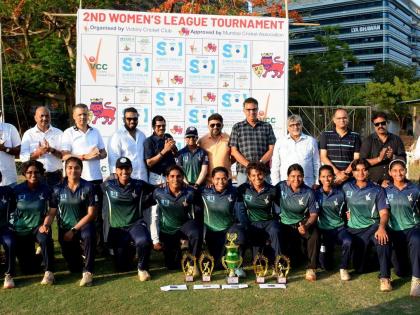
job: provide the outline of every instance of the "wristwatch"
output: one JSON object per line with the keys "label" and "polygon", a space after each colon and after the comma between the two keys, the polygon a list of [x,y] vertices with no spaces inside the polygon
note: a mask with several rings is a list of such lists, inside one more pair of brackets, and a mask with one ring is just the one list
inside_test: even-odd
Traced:
{"label": "wristwatch", "polygon": [[71,230],[73,233],[77,233],[77,229],[74,227],[72,227]]}
{"label": "wristwatch", "polygon": [[11,150],[11,148],[7,147],[5,150],[5,152],[9,154]]}

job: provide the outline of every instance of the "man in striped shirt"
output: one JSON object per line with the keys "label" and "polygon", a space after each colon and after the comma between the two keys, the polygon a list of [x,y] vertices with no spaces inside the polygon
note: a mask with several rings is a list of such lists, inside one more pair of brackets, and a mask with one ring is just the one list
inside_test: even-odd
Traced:
{"label": "man in striped shirt", "polygon": [[324,131],[320,137],[320,157],[322,163],[333,167],[336,178],[335,183],[337,184],[341,184],[347,180],[351,175],[351,169],[350,165],[352,161],[359,158],[360,154],[361,140],[359,134],[350,130],[348,126],[349,123],[347,110],[339,108],[337,108],[333,116],[333,121],[335,125],[335,129],[331,131]]}

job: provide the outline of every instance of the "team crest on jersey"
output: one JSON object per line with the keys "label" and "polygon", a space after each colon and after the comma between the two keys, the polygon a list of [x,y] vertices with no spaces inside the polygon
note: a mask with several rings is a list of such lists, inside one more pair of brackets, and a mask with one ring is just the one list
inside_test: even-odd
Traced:
{"label": "team crest on jersey", "polygon": [[187,207],[188,205],[187,199],[185,198],[182,204],[183,204],[184,207]]}
{"label": "team crest on jersey", "polygon": [[303,202],[304,197],[300,198],[298,201],[299,205],[303,205],[302,206],[304,205],[304,200]]}
{"label": "team crest on jersey", "polygon": [[60,199],[62,200],[66,200],[67,198],[67,194],[63,193],[65,194],[60,194]]}
{"label": "team crest on jersey", "polygon": [[209,196],[206,196],[206,199],[210,202],[214,202],[215,200],[215,196],[211,195],[207,195]]}
{"label": "team crest on jersey", "polygon": [[39,196],[39,200],[44,200],[45,198],[42,192]]}
{"label": "team crest on jersey", "polygon": [[112,191],[110,191],[110,196],[113,198],[118,198],[118,192]]}
{"label": "team crest on jersey", "polygon": [[370,201],[371,200],[370,193],[369,193],[366,195],[365,196],[366,201]]}
{"label": "team crest on jersey", "polygon": [[281,191],[282,198],[286,198],[287,196],[287,194],[283,191]]}
{"label": "team crest on jersey", "polygon": [[352,191],[346,191],[346,197],[351,198],[352,196]]}
{"label": "team crest on jersey", "polygon": [[233,200],[232,196],[230,194],[227,198],[229,202],[232,202]]}
{"label": "team crest on jersey", "polygon": [[338,206],[338,200],[337,197],[334,201],[334,206]]}
{"label": "team crest on jersey", "polygon": [[245,194],[244,197],[245,201],[249,201],[248,202],[252,200],[252,196],[247,194]]}
{"label": "team crest on jersey", "polygon": [[2,203],[5,204],[7,203],[7,201],[4,196],[3,196],[1,200]]}
{"label": "team crest on jersey", "polygon": [[268,196],[266,196],[266,198],[264,200],[266,204],[269,204],[270,201]]}
{"label": "team crest on jersey", "polygon": [[166,207],[169,206],[169,200],[165,199],[164,199],[160,201],[161,205]]}
{"label": "team crest on jersey", "polygon": [[17,197],[17,201],[21,201],[25,200],[25,194],[19,194]]}
{"label": "team crest on jersey", "polygon": [[189,155],[184,155],[183,157],[183,161],[186,162],[188,162],[189,157],[187,156]]}
{"label": "team crest on jersey", "polygon": [[411,202],[413,201],[412,193],[409,193],[411,194],[407,196],[408,201]]}
{"label": "team crest on jersey", "polygon": [[132,193],[132,196],[134,199],[138,196],[134,190]]}
{"label": "team crest on jersey", "polygon": [[82,193],[80,198],[81,198],[82,201],[86,199],[86,197],[84,193]]}
{"label": "team crest on jersey", "polygon": [[393,194],[387,194],[387,199],[389,200],[393,200],[394,198]]}

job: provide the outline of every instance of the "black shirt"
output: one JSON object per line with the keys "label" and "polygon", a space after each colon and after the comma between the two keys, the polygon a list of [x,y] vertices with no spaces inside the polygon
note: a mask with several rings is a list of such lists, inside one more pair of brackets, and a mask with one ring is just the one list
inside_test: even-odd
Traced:
{"label": "black shirt", "polygon": [[[145,160],[152,158],[161,152],[164,147],[166,139],[173,138],[170,134],[165,134],[163,138],[158,137],[154,132],[150,137],[146,138],[144,145],[144,156]],[[173,152],[169,152],[162,157],[160,161],[153,166],[148,168],[149,172],[152,172],[158,174],[164,174],[167,168],[177,163],[175,161],[175,156]]]}
{"label": "black shirt", "polygon": [[384,144],[375,132],[364,139],[360,152],[361,159],[362,158],[370,159],[378,157],[382,148],[391,147],[393,150],[394,156],[391,160],[386,157],[379,163],[369,168],[369,179],[377,183],[381,183],[385,179],[389,179],[388,170],[389,163],[394,159],[399,159],[406,160],[406,154],[403,142],[399,136],[389,133],[387,139]]}

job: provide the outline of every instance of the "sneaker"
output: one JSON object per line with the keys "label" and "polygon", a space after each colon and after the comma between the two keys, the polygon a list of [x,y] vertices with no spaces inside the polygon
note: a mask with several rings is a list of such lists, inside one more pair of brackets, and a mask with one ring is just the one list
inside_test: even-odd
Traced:
{"label": "sneaker", "polygon": [[306,280],[311,281],[311,282],[316,281],[316,274],[315,269],[307,269],[306,271],[305,278]]}
{"label": "sneaker", "polygon": [[200,271],[198,266],[196,265],[194,269],[193,277],[195,278],[200,276]]}
{"label": "sneaker", "polygon": [[246,273],[242,267],[238,268],[236,268],[235,271],[236,276],[238,276],[240,278],[246,278]]}
{"label": "sneaker", "polygon": [[7,274],[6,273],[4,281],[4,285],[3,288],[6,289],[11,289],[15,287],[15,284],[13,279],[11,275]]}
{"label": "sneaker", "polygon": [[40,246],[38,245],[36,248],[35,254],[37,255],[41,255],[42,254],[42,250]]}
{"label": "sneaker", "polygon": [[79,284],[80,287],[91,286],[93,281],[93,274],[89,272],[83,272],[83,275],[81,280]]}
{"label": "sneaker", "polygon": [[342,281],[348,281],[352,278],[351,277],[347,269],[340,269],[340,277]]}
{"label": "sneaker", "polygon": [[412,277],[411,285],[410,296],[415,297],[420,297],[420,278]]}
{"label": "sneaker", "polygon": [[388,292],[392,290],[392,287],[390,278],[380,278],[380,291],[383,292]]}
{"label": "sneaker", "polygon": [[181,251],[186,250],[190,249],[189,248],[189,244],[188,240],[181,240],[180,243],[181,243],[180,245]]}
{"label": "sneaker", "polygon": [[138,275],[139,279],[141,282],[148,281],[152,278],[151,277],[148,271],[146,270],[138,270]]}
{"label": "sneaker", "polygon": [[44,274],[44,276],[41,282],[42,285],[52,285],[54,282],[55,281],[53,272],[47,271]]}

